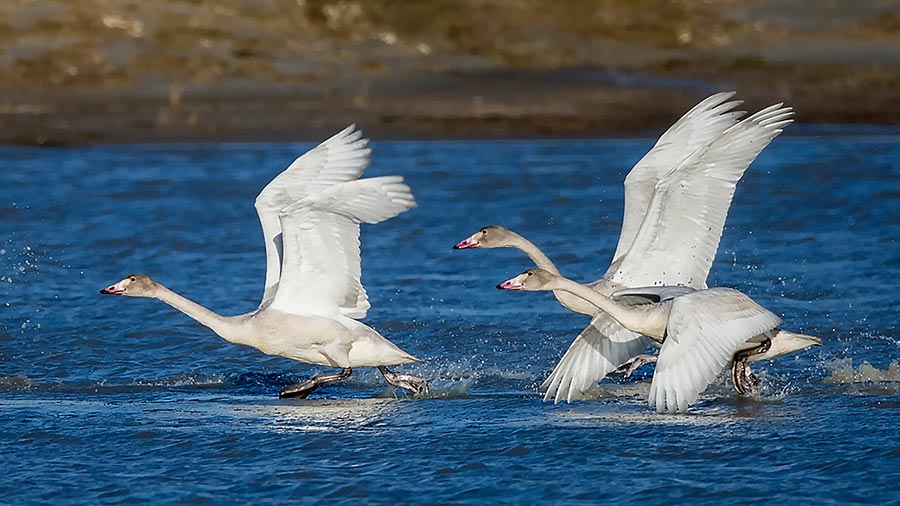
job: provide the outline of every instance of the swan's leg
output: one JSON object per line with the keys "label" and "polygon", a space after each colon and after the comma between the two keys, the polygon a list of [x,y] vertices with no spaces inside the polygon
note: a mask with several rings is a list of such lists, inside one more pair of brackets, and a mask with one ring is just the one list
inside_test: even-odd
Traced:
{"label": "swan's leg", "polygon": [[747,389],[744,385],[746,362],[735,358],[732,365],[732,381],[735,389],[739,395],[743,395],[747,393]]}
{"label": "swan's leg", "polygon": [[279,394],[280,398],[296,397],[297,398],[305,398],[320,386],[338,381],[344,380],[351,376],[352,368],[345,368],[336,374],[323,374],[317,375],[309,379],[302,383],[286,386]]}
{"label": "swan's leg", "polygon": [[756,396],[759,392],[758,385],[759,387],[759,379],[753,374],[749,365],[745,363],[744,370],[745,385],[749,385],[751,395]]}
{"label": "swan's leg", "polygon": [[377,367],[388,383],[396,387],[408,390],[415,395],[423,395],[428,393],[428,385],[426,379],[406,374],[395,373],[382,366]]}
{"label": "swan's leg", "polygon": [[765,353],[770,349],[772,342],[770,338],[765,338],[759,346],[749,349],[740,351],[734,355],[732,370],[732,378],[733,384],[737,392],[742,395],[749,392],[753,395],[757,395],[759,382],[758,378],[751,372],[747,361],[753,356]]}
{"label": "swan's leg", "polygon": [[655,355],[643,354],[639,354],[620,365],[615,372],[617,374],[622,374],[624,378],[630,378],[637,369],[645,365],[656,362],[658,357]]}

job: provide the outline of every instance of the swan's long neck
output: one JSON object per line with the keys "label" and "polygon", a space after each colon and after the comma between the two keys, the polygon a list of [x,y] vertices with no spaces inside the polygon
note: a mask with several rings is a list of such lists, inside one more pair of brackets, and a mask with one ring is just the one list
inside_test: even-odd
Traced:
{"label": "swan's long neck", "polygon": [[[552,261],[535,245],[523,237],[509,230],[510,238],[508,242],[509,247],[513,247],[523,252],[534,262],[537,267],[556,275],[561,276],[560,272]],[[572,311],[589,316],[593,316],[597,313],[596,306],[585,300],[572,294],[571,292],[559,290],[554,290],[553,293],[556,298],[563,306]]]}
{"label": "swan's long neck", "polygon": [[556,275],[560,275],[560,272],[552,261],[534,244],[525,238],[511,231],[508,231],[510,237],[508,241],[508,245],[517,249],[523,252],[540,268]]}
{"label": "swan's long neck", "polygon": [[668,303],[630,306],[619,303],[604,295],[586,286],[561,276],[557,276],[553,289],[562,290],[582,298],[606,313],[626,328],[633,331],[661,341],[664,335],[670,306]]}
{"label": "swan's long neck", "polygon": [[161,285],[157,284],[157,288],[154,297],[166,303],[214,331],[217,334],[227,340],[232,341],[229,337],[231,328],[233,325],[229,318],[224,317],[186,298]]}

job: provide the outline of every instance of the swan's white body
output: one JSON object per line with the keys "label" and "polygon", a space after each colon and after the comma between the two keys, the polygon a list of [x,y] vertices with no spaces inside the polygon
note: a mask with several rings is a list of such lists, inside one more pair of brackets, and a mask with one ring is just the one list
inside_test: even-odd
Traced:
{"label": "swan's white body", "polygon": [[370,306],[366,292],[361,283],[359,228],[361,223],[378,223],[415,207],[415,201],[408,187],[398,175],[357,180],[368,165],[370,151],[360,131],[351,126],[301,156],[265,187],[255,202],[264,234],[267,257],[266,285],[261,303],[255,311],[243,315],[223,317],[183,297],[142,275],[133,275],[101,291],[107,293],[158,298],[198,321],[228,341],[253,347],[267,354],[280,356],[307,363],[347,369],[362,366],[386,366],[418,361],[415,357],[403,351],[371,328],[356,320],[365,316]]}
{"label": "swan's white body", "polygon": [[229,341],[254,347],[266,354],[280,356],[307,363],[331,367],[350,368],[366,366],[385,366],[413,362],[417,359],[402,350],[368,326],[350,318],[341,316],[299,315],[287,313],[274,309],[270,309],[236,318],[233,324],[215,332]]}
{"label": "swan's white body", "polygon": [[626,328],[654,339],[661,347],[647,402],[659,412],[684,412],[732,360],[735,354],[746,347],[751,339],[773,330],[781,323],[781,319],[739,291],[728,288],[713,288],[698,290],[680,290],[657,302],[638,305],[622,304],[583,285],[543,270],[531,270],[501,284],[500,288],[534,290],[565,290],[590,302]]}
{"label": "swan's white body", "polygon": [[[737,182],[755,158],[791,121],[792,111],[777,103],[740,122],[743,112],[734,110],[742,102],[730,100],[732,92],[716,94],[700,102],[663,134],[652,149],[632,168],[625,181],[625,207],[622,230],[612,263],[603,277],[586,286],[607,297],[621,288],[660,285],[681,285],[699,289],[706,288],[706,279],[717,249]],[[583,298],[562,290],[553,292],[561,304],[573,311],[593,317],[592,323],[579,334],[544,383],[545,400],[568,401],[579,398],[605,376],[652,344],[652,340],[627,329]],[[516,233],[508,245],[521,249],[542,269],[558,275],[560,271],[537,247]],[[461,243],[457,247],[478,247],[476,234]]]}
{"label": "swan's white body", "polygon": [[345,368],[365,366],[385,366],[412,362],[418,360],[400,349],[373,329],[354,319],[337,314],[329,316],[314,314],[310,312],[295,314],[268,307],[243,315],[222,317],[159,285],[153,296],[167,303],[208,327],[225,340],[253,347],[265,353],[317,365]]}

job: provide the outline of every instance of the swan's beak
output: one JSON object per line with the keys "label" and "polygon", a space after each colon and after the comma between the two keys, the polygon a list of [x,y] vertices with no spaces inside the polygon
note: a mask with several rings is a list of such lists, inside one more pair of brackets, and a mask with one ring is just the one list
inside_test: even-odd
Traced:
{"label": "swan's beak", "polygon": [[475,237],[478,234],[474,234],[453,246],[453,249],[463,249],[478,248],[479,244]]}
{"label": "swan's beak", "polygon": [[125,284],[126,280],[123,280],[118,283],[109,286],[99,291],[100,294],[108,294],[119,295],[125,293]]}
{"label": "swan's beak", "polygon": [[524,286],[519,279],[520,276],[515,276],[517,277],[512,278],[497,285],[496,289],[515,290],[524,290]]}

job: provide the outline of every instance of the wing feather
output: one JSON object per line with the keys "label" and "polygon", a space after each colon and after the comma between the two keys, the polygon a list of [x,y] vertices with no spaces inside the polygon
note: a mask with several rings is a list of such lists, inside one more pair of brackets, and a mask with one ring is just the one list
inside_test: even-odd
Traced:
{"label": "wing feather", "polygon": [[758,304],[745,294],[729,288],[714,288],[690,293],[673,300],[667,326],[667,336],[660,352],[650,390],[648,404],[659,412],[683,412],[696,401],[699,395],[731,360],[733,356],[750,338],[775,328],[781,323],[781,319]]}
{"label": "wing feather", "polygon": [[358,179],[369,164],[371,150],[367,148],[368,140],[362,137],[362,133],[355,125],[351,125],[296,159],[286,169],[267,184],[257,197],[255,205],[262,227],[266,250],[267,265],[265,290],[261,306],[267,304],[274,295],[281,275],[283,248],[282,230],[279,213],[292,203],[342,182]]}
{"label": "wing feather", "polygon": [[716,253],[737,182],[760,152],[791,122],[792,109],[777,103],[732,126],[702,149],[696,151],[660,179],[656,185],[649,207],[629,249],[606,274],[610,279],[625,286],[668,285],[683,285],[703,289],[710,268]]}
{"label": "wing feather", "polygon": [[727,101],[734,96],[736,92],[721,92],[706,98],[685,114],[662,135],[654,146],[631,170],[625,180],[625,208],[621,233],[613,261],[625,255],[636,235],[649,206],[655,186],[661,177],[695,151],[705,146],[727,129],[735,124],[745,112],[733,110],[742,104],[742,101]]}
{"label": "wing feather", "polygon": [[281,277],[270,308],[294,314],[317,314],[329,316],[343,315],[353,318],[363,318],[370,306],[365,290],[361,283],[359,228],[361,223],[378,223],[415,207],[415,201],[409,188],[400,176],[388,176],[340,183],[295,202],[281,212],[280,217],[284,240],[284,257]]}
{"label": "wing feather", "polygon": [[586,392],[609,373],[614,371],[623,363],[653,344],[652,340],[625,329],[606,313],[600,312],[592,320],[589,326],[582,331],[572,343],[555,368],[541,386],[545,390],[544,401],[553,399],[556,404],[562,401],[571,402],[583,397]]}

